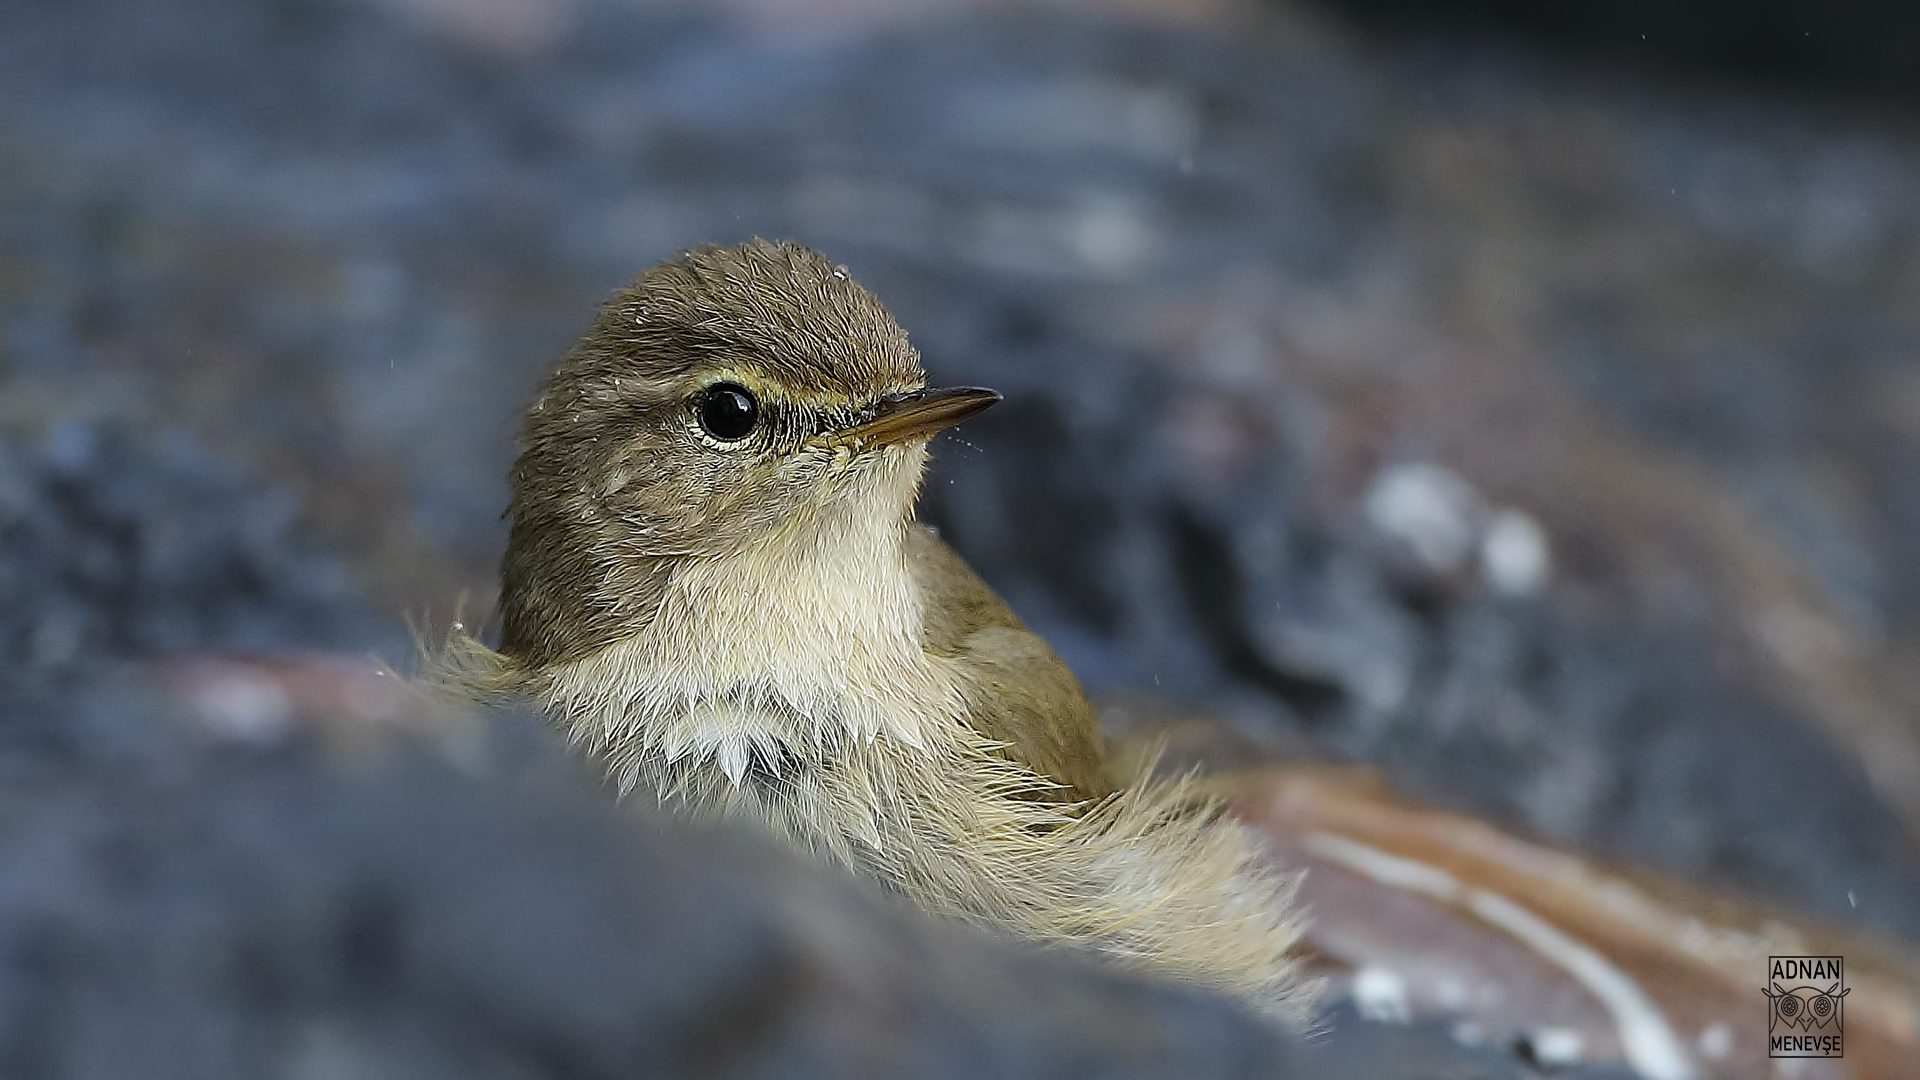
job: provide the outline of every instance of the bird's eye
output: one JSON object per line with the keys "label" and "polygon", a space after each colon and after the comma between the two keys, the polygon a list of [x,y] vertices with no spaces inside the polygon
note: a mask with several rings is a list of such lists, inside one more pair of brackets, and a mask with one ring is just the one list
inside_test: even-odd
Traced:
{"label": "bird's eye", "polygon": [[759,417],[759,404],[750,391],[734,383],[718,383],[708,388],[702,393],[697,406],[699,420],[705,431],[717,439],[734,441],[744,438],[751,433]]}

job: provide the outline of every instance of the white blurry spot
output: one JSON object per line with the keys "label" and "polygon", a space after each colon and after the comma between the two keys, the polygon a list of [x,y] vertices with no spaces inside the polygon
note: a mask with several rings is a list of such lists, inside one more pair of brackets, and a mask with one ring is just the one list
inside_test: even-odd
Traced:
{"label": "white blurry spot", "polygon": [[1450,470],[1426,462],[1391,466],[1380,474],[1364,499],[1364,511],[1369,524],[1384,537],[1401,546],[1425,569],[1446,574],[1462,567],[1476,543],[1483,506],[1474,487]]}
{"label": "white blurry spot", "polygon": [[1733,1033],[1731,1027],[1723,1022],[1716,1022],[1702,1031],[1698,1038],[1698,1047],[1703,1058],[1716,1061],[1723,1059],[1731,1052],[1733,1045]]}
{"label": "white blurry spot", "polygon": [[1130,200],[1106,196],[1088,199],[1071,218],[1068,228],[1068,241],[1075,254],[1089,267],[1101,273],[1118,276],[1131,272],[1147,260],[1155,243],[1152,227],[1142,210]]}
{"label": "white blurry spot", "polygon": [[1494,513],[1488,521],[1480,546],[1481,571],[1491,587],[1502,594],[1514,597],[1527,597],[1537,594],[1547,582],[1551,564],[1550,548],[1545,532],[1531,516],[1517,510],[1503,509]]}
{"label": "white blurry spot", "polygon": [[1848,889],[1847,892],[1847,897],[1851,908],[1857,908],[1857,900],[1855,890]]}
{"label": "white blurry spot", "polygon": [[1359,969],[1354,976],[1351,995],[1356,1008],[1363,1017],[1373,1021],[1396,1023],[1409,1023],[1412,1018],[1405,980],[1396,972],[1383,968],[1370,966]]}
{"label": "white blurry spot", "polygon": [[1797,672],[1818,669],[1844,655],[1847,643],[1844,633],[1832,622],[1815,613],[1791,604],[1777,604],[1759,615],[1756,628],[1759,639],[1782,664]]}
{"label": "white blurry spot", "polygon": [[1477,1046],[1483,1044],[1486,1040],[1486,1034],[1484,1030],[1479,1024],[1469,1021],[1463,1021],[1453,1026],[1451,1030],[1451,1036],[1456,1043],[1465,1046]]}
{"label": "white blurry spot", "polygon": [[292,700],[275,680],[240,670],[213,675],[194,689],[193,702],[202,724],[215,735],[245,743],[270,744],[283,737],[292,724],[294,711]]}
{"label": "white blurry spot", "polygon": [[1579,1031],[1569,1028],[1548,1027],[1536,1030],[1530,1037],[1534,1060],[1540,1065],[1547,1068],[1567,1068],[1578,1064],[1584,1059],[1585,1047],[1584,1037]]}
{"label": "white blurry spot", "polygon": [[1439,978],[1434,988],[1435,999],[1442,1008],[1451,1011],[1466,1008],[1470,998],[1467,987],[1457,978],[1450,975]]}

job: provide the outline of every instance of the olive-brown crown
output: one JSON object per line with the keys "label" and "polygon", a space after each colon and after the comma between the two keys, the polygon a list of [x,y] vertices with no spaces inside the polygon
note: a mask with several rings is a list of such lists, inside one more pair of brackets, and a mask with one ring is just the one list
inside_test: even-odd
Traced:
{"label": "olive-brown crown", "polygon": [[[802,245],[755,240],[738,247],[701,247],[646,270],[602,306],[592,328],[561,360],[527,415],[522,452],[512,471],[511,534],[502,574],[503,650],[534,666],[578,656],[610,643],[649,615],[673,559],[715,556],[738,550],[834,498],[855,498],[872,489],[876,470],[838,454],[819,436],[851,425],[884,396],[921,388],[926,380],[916,351],[882,305],[842,269]],[[911,482],[906,484],[902,513],[911,505]]]}

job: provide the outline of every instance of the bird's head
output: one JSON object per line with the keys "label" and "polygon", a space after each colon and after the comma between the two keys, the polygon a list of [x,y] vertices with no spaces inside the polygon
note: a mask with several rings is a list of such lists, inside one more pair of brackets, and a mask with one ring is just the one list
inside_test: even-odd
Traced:
{"label": "bird's head", "polygon": [[918,355],[891,316],[841,268],[799,245],[754,241],[739,247],[697,249],[646,271],[604,304],[591,330],[563,358],[528,414],[521,454],[512,471],[511,536],[502,574],[503,651],[534,667],[586,655],[644,624],[675,566],[687,560],[725,558],[768,543],[797,542],[821,523],[854,514],[908,517],[932,434],[999,401],[999,394],[979,389],[928,390]]}

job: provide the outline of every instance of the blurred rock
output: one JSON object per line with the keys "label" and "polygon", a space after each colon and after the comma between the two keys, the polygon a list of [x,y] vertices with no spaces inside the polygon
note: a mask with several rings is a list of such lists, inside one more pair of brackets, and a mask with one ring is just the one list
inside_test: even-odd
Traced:
{"label": "blurred rock", "polygon": [[[1119,974],[1075,955],[1016,944],[919,915],[847,877],[739,829],[694,829],[637,807],[618,809],[584,780],[554,739],[529,717],[444,713],[392,679],[342,665],[223,663],[124,673],[83,693],[0,694],[0,1072],[19,1080],[436,1077],[1346,1077],[1517,1076],[1495,1057],[1459,1050],[1442,1038],[1344,1027],[1314,1048],[1291,1044],[1223,998]],[[241,678],[276,697],[283,725],[233,728],[228,704],[208,701],[207,687]]]}
{"label": "blurred rock", "polygon": [[1309,869],[1302,888],[1316,915],[1308,937],[1337,994],[1371,1021],[1438,1026],[1464,1045],[1507,1048],[1520,1060],[1549,1074],[1575,1066],[1622,1069],[1650,1080],[1775,1076],[1768,1050],[1771,1018],[1751,1001],[1776,955],[1845,956],[1848,987],[1844,1060],[1796,1062],[1790,1075],[1845,1080],[1887,1080],[1908,1075],[1920,1048],[1920,955],[1896,943],[1848,934],[1642,874],[1631,874],[1491,828],[1485,823],[1394,798],[1374,777],[1356,770],[1292,766],[1222,775],[1211,781],[1288,863]]}
{"label": "blurred rock", "polygon": [[52,424],[40,435],[0,431],[0,672],[0,685],[75,676],[113,660],[201,650],[272,651],[306,648],[374,648],[398,636],[372,611],[341,564],[296,521],[298,501],[291,493],[253,482],[176,431],[154,439],[114,421],[70,418]]}

